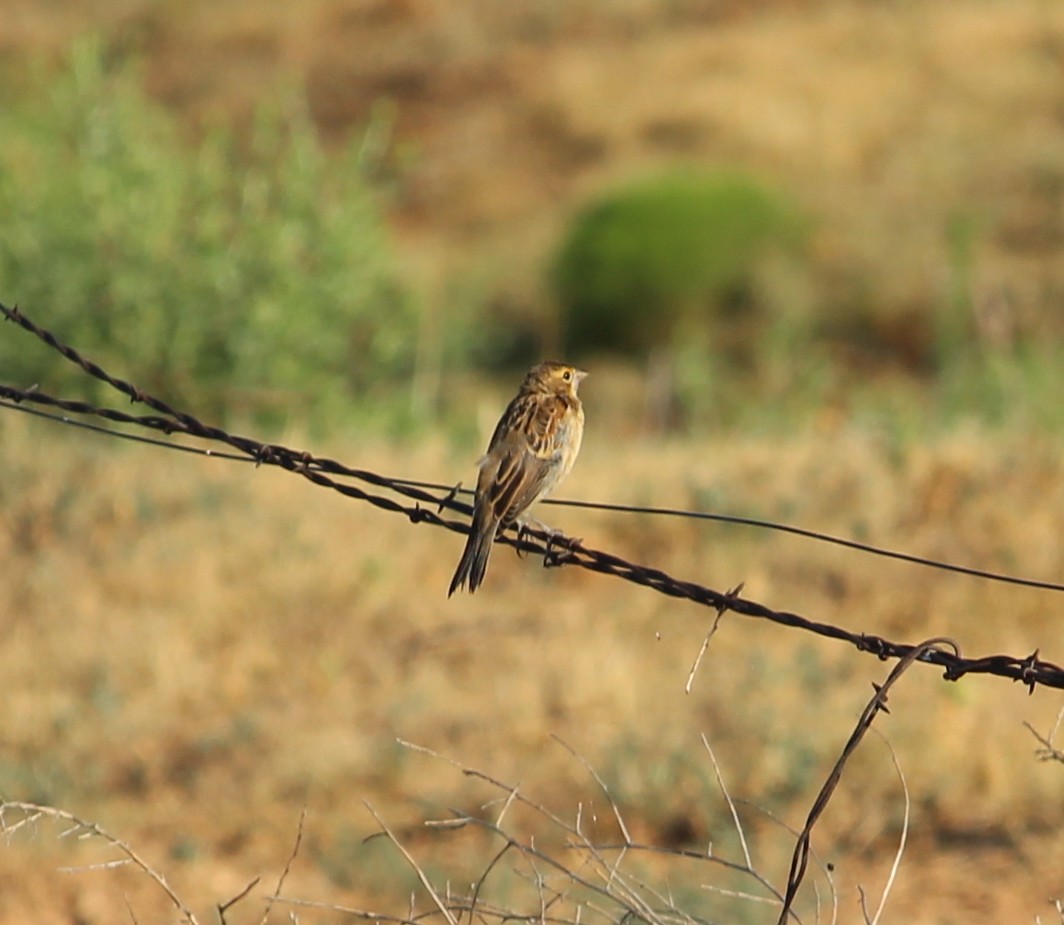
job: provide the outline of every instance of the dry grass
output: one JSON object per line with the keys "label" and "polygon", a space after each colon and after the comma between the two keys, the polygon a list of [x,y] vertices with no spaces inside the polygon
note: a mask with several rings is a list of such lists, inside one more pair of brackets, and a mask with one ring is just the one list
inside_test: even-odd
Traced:
{"label": "dry grass", "polygon": [[[690,696],[682,688],[712,615],[598,576],[541,569],[500,549],[481,594],[447,600],[443,592],[460,545],[458,538],[346,502],[286,474],[135,449],[121,451],[10,416],[2,422],[5,460],[3,558],[7,562],[6,711],[0,789],[6,797],[45,800],[114,830],[162,868],[200,912],[238,892],[254,876],[272,877],[282,868],[302,806],[309,810],[305,848],[289,880],[288,895],[359,906],[380,898],[403,903],[403,866],[358,840],[373,830],[365,798],[438,869],[476,867],[478,841],[460,853],[418,829],[452,805],[473,812],[484,795],[460,775],[395,743],[404,738],[516,783],[563,815],[601,799],[583,768],[550,737],[571,743],[606,778],[638,840],[661,845],[727,839],[728,825],[698,736],[708,735],[735,794],[797,824],[884,666],[843,646],[729,616],[712,642]],[[819,440],[734,439],[723,445],[636,445],[622,457],[592,440],[565,493],[578,497],[715,507],[771,516],[922,553],[1045,577],[1064,572],[1058,526],[1064,513],[1060,446],[1007,435],[957,433],[934,446],[887,449],[876,437],[850,426]],[[933,921],[930,911],[979,894],[989,914],[1033,916],[1058,886],[1059,769],[1033,760],[1034,741],[1021,722],[1049,730],[1060,698],[984,677],[949,685],[919,666],[898,687],[882,727],[897,751],[914,801],[913,837],[891,908],[911,921]],[[750,532],[553,509],[549,519],[592,543],[723,588],[744,580],[748,596],[853,628],[910,640],[949,633],[972,655],[1034,650],[1059,661],[1054,599]],[[900,816],[899,789],[886,750],[870,741],[857,756],[813,843],[835,864],[844,910],[856,884],[885,877]],[[93,921],[123,914],[116,873],[54,874],[59,855],[46,839],[17,840],[3,851],[11,882],[0,894],[0,921],[80,914]],[[400,451],[379,445],[338,448],[335,455],[384,472],[450,480],[467,473],[467,457],[433,443]],[[755,819],[749,829],[779,883],[791,840]],[[142,916],[155,900],[129,893]]]}
{"label": "dry grass", "polygon": [[[285,892],[335,903],[404,905],[411,874],[381,842],[361,843],[376,827],[361,803],[367,798],[428,865],[474,877],[487,846],[472,839],[459,851],[419,827],[451,805],[475,811],[485,793],[460,775],[395,743],[410,740],[514,782],[565,815],[583,801],[605,816],[598,789],[552,734],[576,747],[608,781],[638,839],[664,845],[730,837],[699,735],[708,735],[734,793],[798,824],[884,666],[839,645],[728,616],[713,640],[690,696],[683,684],[713,615],[591,574],[542,570],[501,550],[476,597],[444,598],[460,538],[348,503],[282,473],[111,446],[1,415],[4,715],[0,745],[0,796],[51,802],[118,833],[169,878],[202,918],[259,874],[270,884],[286,862],[302,807],[308,808],[305,840]],[[974,284],[1008,291],[1020,320],[1045,319],[1061,286],[1059,210],[1062,5],[1035,0],[906,4],[776,4],[751,15],[737,4],[598,2],[483,5],[425,0],[287,5],[4,2],[4,52],[57,51],[90,26],[144,53],[151,91],[195,123],[246,114],[281,72],[305,78],[315,119],[334,138],[360,127],[382,95],[398,103],[390,167],[401,181],[394,220],[419,285],[443,298],[468,261],[489,267],[520,307],[536,300],[538,263],[569,207],[618,176],[680,158],[745,162],[802,189],[827,219],[817,242],[823,262],[864,267],[889,311],[925,313],[950,286],[944,226],[955,210],[975,209],[986,233],[976,242]],[[566,495],[730,511],[785,520],[914,552],[1052,579],[1064,575],[1064,458],[1058,437],[963,429],[918,447],[826,412],[818,432],[801,437],[721,435],[705,443],[607,443],[632,409],[601,407],[588,387],[590,434]],[[890,910],[900,922],[1032,920],[1062,888],[1060,766],[1038,762],[1023,720],[1048,731],[1061,699],[985,677],[950,685],[922,666],[905,677],[881,726],[895,747],[913,798],[912,835]],[[551,510],[549,520],[594,544],[724,589],[743,581],[752,598],[896,639],[952,634],[968,654],[1033,651],[1060,662],[1058,598],[882,562],[788,538],[702,525]],[[55,867],[100,859],[40,830],[0,846],[0,922],[112,921],[163,921],[170,906],[131,870],[57,873]],[[837,867],[844,921],[855,919],[856,885],[883,882],[896,843],[901,801],[887,751],[870,740],[857,755],[813,842]],[[469,474],[480,439],[456,449],[437,438],[406,448],[355,441],[326,450],[359,466],[449,482]],[[754,817],[748,831],[778,883],[784,879],[790,840]],[[499,402],[484,399],[481,428],[490,427]]]}

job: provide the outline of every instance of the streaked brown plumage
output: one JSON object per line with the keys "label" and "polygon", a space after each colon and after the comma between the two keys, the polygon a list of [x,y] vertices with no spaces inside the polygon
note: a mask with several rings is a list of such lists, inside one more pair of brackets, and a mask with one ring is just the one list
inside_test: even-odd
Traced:
{"label": "streaked brown plumage", "polygon": [[553,489],[569,472],[579,452],[584,424],[583,408],[577,393],[579,383],[588,374],[572,366],[556,362],[544,362],[532,368],[497,424],[486,453],[480,462],[472,526],[464,551],[451,582],[448,597],[464,584],[472,594],[483,581],[492,544],[499,529],[515,523],[523,512]]}

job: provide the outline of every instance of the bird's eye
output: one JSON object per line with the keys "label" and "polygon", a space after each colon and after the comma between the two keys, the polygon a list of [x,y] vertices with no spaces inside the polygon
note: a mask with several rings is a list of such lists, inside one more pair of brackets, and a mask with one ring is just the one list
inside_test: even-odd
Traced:
{"label": "bird's eye", "polygon": [[566,370],[563,374],[563,379],[567,382],[571,380],[572,376],[572,372],[570,370]]}

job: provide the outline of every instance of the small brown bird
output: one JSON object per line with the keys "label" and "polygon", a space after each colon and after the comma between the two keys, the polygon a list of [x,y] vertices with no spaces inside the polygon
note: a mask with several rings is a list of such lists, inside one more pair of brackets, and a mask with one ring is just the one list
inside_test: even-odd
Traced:
{"label": "small brown bird", "polygon": [[483,581],[492,544],[499,529],[515,523],[523,512],[553,489],[570,471],[580,450],[584,423],[584,412],[577,394],[579,384],[587,373],[572,366],[556,362],[544,362],[532,368],[497,424],[486,453],[480,461],[471,530],[464,551],[451,582],[448,597],[465,584],[471,594]]}

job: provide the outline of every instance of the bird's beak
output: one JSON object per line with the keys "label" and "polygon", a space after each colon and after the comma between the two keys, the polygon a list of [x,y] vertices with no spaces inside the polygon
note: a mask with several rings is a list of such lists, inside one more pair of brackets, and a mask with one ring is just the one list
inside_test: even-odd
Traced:
{"label": "bird's beak", "polygon": [[577,386],[585,378],[590,374],[586,371],[577,369],[575,371]]}

